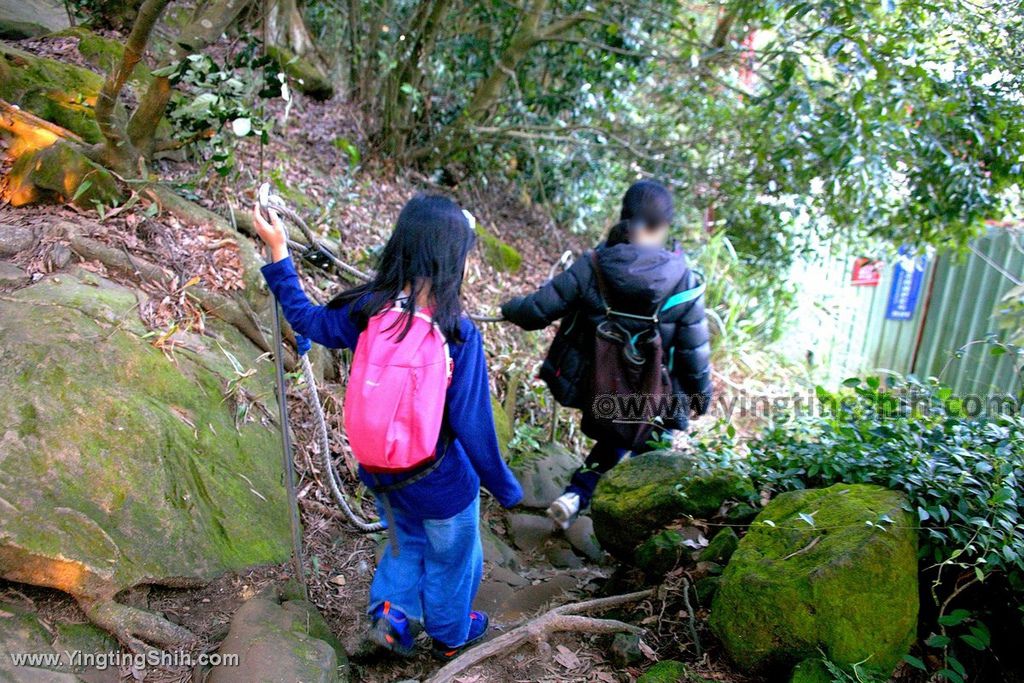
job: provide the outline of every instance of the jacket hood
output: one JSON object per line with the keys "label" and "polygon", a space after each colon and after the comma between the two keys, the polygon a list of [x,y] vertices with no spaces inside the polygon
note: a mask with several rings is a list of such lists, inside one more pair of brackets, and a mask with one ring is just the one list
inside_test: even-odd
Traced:
{"label": "jacket hood", "polygon": [[618,310],[643,314],[649,314],[654,305],[675,293],[689,268],[685,255],[668,251],[663,248],[622,243],[611,247],[598,248],[598,262],[611,300],[607,303]]}

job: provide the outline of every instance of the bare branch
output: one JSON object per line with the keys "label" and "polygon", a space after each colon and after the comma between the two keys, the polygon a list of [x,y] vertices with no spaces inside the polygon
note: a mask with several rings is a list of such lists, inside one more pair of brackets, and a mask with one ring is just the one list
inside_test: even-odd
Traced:
{"label": "bare branch", "polygon": [[559,632],[602,633],[627,632],[641,634],[643,629],[621,621],[577,616],[581,613],[603,610],[648,598],[654,594],[654,588],[644,591],[568,604],[553,608],[544,614],[517,627],[505,634],[469,650],[444,666],[428,679],[426,683],[452,683],[458,674],[492,656],[509,654],[526,642],[542,643],[549,634]]}

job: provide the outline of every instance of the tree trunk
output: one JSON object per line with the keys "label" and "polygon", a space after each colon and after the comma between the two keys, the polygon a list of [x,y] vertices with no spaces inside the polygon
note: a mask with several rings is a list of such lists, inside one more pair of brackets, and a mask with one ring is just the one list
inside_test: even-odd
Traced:
{"label": "tree trunk", "polygon": [[120,62],[109,74],[97,98],[95,113],[97,124],[105,140],[101,154],[105,162],[114,169],[124,171],[133,168],[141,158],[141,154],[130,139],[127,129],[114,121],[114,110],[122,89],[133,72],[136,65],[141,61],[154,26],[170,0],[145,0],[139,10],[138,15],[126,42],[123,56]]}
{"label": "tree trunk", "polygon": [[195,52],[216,41],[225,31],[252,2],[252,0],[219,0],[203,4],[198,7],[190,23],[182,29],[177,41],[181,45],[190,51]]}
{"label": "tree trunk", "polygon": [[470,139],[465,134],[468,128],[484,120],[500,97],[516,69],[531,49],[542,42],[554,39],[566,33],[582,22],[600,18],[605,2],[593,10],[587,10],[553,21],[541,28],[541,20],[548,6],[547,0],[532,0],[525,16],[492,70],[476,87],[470,100],[457,117],[440,131],[431,141],[414,150],[408,155],[411,160],[443,159]]}
{"label": "tree trunk", "polygon": [[334,89],[329,77],[326,63],[316,48],[315,43],[306,26],[296,0],[264,0],[264,40],[268,53],[279,61],[286,72],[297,81],[297,86],[299,90],[316,99],[328,99],[333,95]]}
{"label": "tree trunk", "polygon": [[415,103],[415,93],[420,93],[424,74],[423,58],[432,52],[445,17],[451,5],[451,0],[433,0],[420,2],[407,35],[415,36],[401,65],[392,73],[384,90],[381,129],[384,150],[397,157],[404,156],[406,139],[413,127],[413,110]]}

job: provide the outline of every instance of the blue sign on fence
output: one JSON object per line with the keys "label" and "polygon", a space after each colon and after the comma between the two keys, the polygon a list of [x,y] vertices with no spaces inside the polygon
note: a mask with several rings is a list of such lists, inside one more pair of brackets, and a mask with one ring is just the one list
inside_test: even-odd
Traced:
{"label": "blue sign on fence", "polygon": [[886,312],[886,318],[892,320],[908,320],[913,317],[919,297],[924,275],[927,265],[927,255],[914,257],[906,246],[901,246],[893,270],[893,279],[890,290]]}

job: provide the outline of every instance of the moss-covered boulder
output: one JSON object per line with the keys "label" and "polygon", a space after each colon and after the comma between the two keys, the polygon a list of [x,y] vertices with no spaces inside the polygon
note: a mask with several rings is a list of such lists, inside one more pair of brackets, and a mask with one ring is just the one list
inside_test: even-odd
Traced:
{"label": "moss-covered boulder", "polygon": [[522,256],[516,249],[491,233],[478,224],[476,230],[484,258],[496,271],[513,273],[518,271],[522,263]]}
{"label": "moss-covered boulder", "polygon": [[691,671],[685,663],[673,660],[664,660],[655,664],[637,679],[637,683],[711,683],[711,679],[705,678]]}
{"label": "moss-covered boulder", "polygon": [[739,543],[739,539],[735,531],[730,527],[725,527],[713,536],[707,547],[701,550],[697,559],[702,562],[712,562],[725,565],[737,548]]}
{"label": "moss-covered boulder", "polygon": [[6,183],[0,195],[5,200],[16,206],[45,201],[70,202],[84,208],[95,208],[97,204],[108,207],[120,204],[123,197],[113,176],[109,171],[93,162],[71,144],[59,142],[38,151],[22,154],[14,163],[6,178]]}
{"label": "moss-covered boulder", "polygon": [[828,669],[822,659],[818,658],[811,658],[803,661],[794,668],[790,678],[789,683],[833,683],[835,677]]}
{"label": "moss-covered boulder", "polygon": [[655,533],[637,547],[633,556],[633,564],[644,571],[650,577],[662,577],[686,560],[696,546],[697,540],[701,534],[700,530],[694,527],[682,526],[678,528],[668,528]]}
{"label": "moss-covered boulder", "polygon": [[[0,578],[61,589],[92,606],[110,601],[120,590],[143,582],[173,585],[205,580],[226,571],[286,560],[290,549],[287,504],[281,469],[279,432],[259,405],[246,412],[238,409],[251,396],[274,396],[270,364],[256,360],[261,353],[234,329],[209,320],[210,336],[178,335],[176,348],[155,349],[139,317],[137,293],[91,275],[91,283],[62,273],[0,299],[0,425]],[[243,380],[234,369],[233,360],[257,372]]]}
{"label": "moss-covered boulder", "polygon": [[[120,63],[123,57],[124,49],[123,42],[97,34],[89,29],[81,26],[75,26],[55,34],[58,36],[69,37],[76,39],[77,50],[89,65],[102,74],[108,73]],[[152,79],[149,69],[144,62],[139,62],[134,68],[127,85],[138,94],[149,85]]]}
{"label": "moss-covered boulder", "polygon": [[94,117],[94,106],[104,79],[99,74],[87,69],[48,58],[39,57],[0,42],[0,97],[44,119],[76,133],[88,142],[99,142],[102,138]]}
{"label": "moss-covered boulder", "polygon": [[316,607],[288,587],[281,589],[271,586],[242,605],[233,616],[229,632],[218,652],[224,656],[237,655],[238,665],[213,668],[206,680],[210,683],[249,683],[253,681],[301,681],[305,683],[333,683],[348,679],[346,652]]}
{"label": "moss-covered boulder", "polygon": [[0,40],[19,40],[39,37],[49,32],[46,27],[34,22],[28,21],[20,21],[0,16]]}
{"label": "moss-covered boulder", "polygon": [[708,518],[715,515],[726,500],[747,500],[755,495],[752,483],[745,477],[730,469],[709,469],[699,464],[686,454],[674,451],[657,451],[625,460],[603,477],[596,491],[591,510],[597,537],[602,546],[620,560],[631,562],[635,548],[674,520],[686,516]]}
{"label": "moss-covered boulder", "polygon": [[583,463],[576,455],[558,443],[544,443],[536,450],[515,454],[510,460],[509,465],[523,489],[524,497],[521,503],[524,507],[536,509],[545,509],[562,493],[572,474]]}
{"label": "moss-covered boulder", "polygon": [[864,662],[863,666],[888,675],[914,640],[918,613],[917,537],[912,516],[904,510],[904,495],[875,486],[837,484],[825,489],[788,492],[777,497],[756,518],[726,568],[712,605],[711,626],[734,661],[746,671],[787,671],[802,660],[824,654],[841,666]]}
{"label": "moss-covered boulder", "polygon": [[492,412],[494,421],[496,434],[502,455],[507,457],[509,445],[513,437],[513,427],[501,403],[497,398],[492,396],[491,401]]}
{"label": "moss-covered boulder", "polygon": [[296,87],[300,92],[317,100],[323,101],[331,98],[334,93],[334,87],[332,82],[322,70],[308,58],[297,56],[287,48],[275,45],[267,45],[267,54],[280,63],[281,67],[295,82]]}

